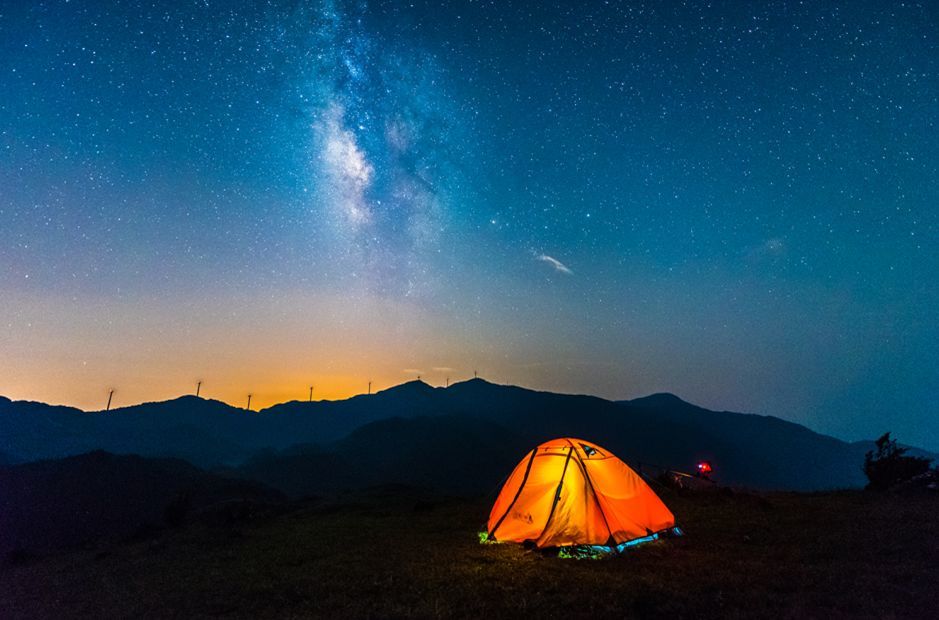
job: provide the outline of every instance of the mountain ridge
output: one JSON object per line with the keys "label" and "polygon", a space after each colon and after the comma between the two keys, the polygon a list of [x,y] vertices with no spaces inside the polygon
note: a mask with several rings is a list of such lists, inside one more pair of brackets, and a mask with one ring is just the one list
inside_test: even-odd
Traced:
{"label": "mountain ridge", "polygon": [[[182,458],[201,467],[242,467],[263,453],[270,474],[279,458],[298,459],[289,449],[299,444],[315,447],[302,453],[321,460],[324,453],[334,453],[323,467],[341,478],[337,463],[350,461],[343,455],[356,450],[377,454],[369,465],[385,472],[390,481],[428,478],[442,485],[447,481],[407,470],[421,467],[415,436],[437,454],[448,447],[471,462],[474,457],[460,443],[460,434],[473,435],[477,451],[497,454],[494,460],[509,467],[531,445],[559,436],[577,436],[597,442],[629,462],[691,470],[699,459],[715,461],[718,478],[728,483],[760,488],[809,490],[864,485],[861,463],[872,442],[849,443],[775,416],[704,409],[666,392],[624,401],[612,401],[585,394],[562,394],[488,382],[477,378],[437,388],[417,379],[370,394],[332,401],[288,401],[252,413],[219,401],[190,395],[114,409],[105,414],[26,401],[0,400],[0,454],[11,463],[66,456],[102,449],[118,454]],[[398,444],[413,446],[408,466],[385,446]],[[470,490],[473,480],[451,479],[454,484]],[[370,433],[386,433],[389,441],[378,443]],[[309,491],[317,491],[318,480],[309,482]],[[363,474],[361,480],[375,481],[371,474]],[[382,462],[403,464],[396,470]]]}

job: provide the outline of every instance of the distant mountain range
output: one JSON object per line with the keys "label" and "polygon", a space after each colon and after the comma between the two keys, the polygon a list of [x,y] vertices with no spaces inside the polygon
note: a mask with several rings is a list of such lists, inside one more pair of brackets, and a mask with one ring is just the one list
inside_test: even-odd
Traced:
{"label": "distant mountain range", "polygon": [[558,436],[575,436],[599,443],[636,467],[669,467],[690,472],[698,460],[710,459],[720,482],[763,489],[811,490],[862,486],[866,482],[860,467],[873,442],[847,443],[775,417],[705,410],[666,393],[617,403],[590,396],[541,392],[474,379],[438,389],[416,380],[380,392],[337,401],[290,402],[252,413],[218,401],[189,397],[99,412],[0,398],[0,465],[66,457],[96,450],[150,457],[177,458],[233,476],[257,480],[295,496],[374,484],[399,483],[419,485],[463,493],[484,492],[496,487],[514,464],[537,443]]}

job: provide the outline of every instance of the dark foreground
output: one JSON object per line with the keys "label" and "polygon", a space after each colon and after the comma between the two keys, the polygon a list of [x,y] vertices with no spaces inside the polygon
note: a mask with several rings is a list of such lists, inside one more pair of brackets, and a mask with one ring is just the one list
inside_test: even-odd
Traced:
{"label": "dark foreground", "polygon": [[939,609],[939,497],[879,495],[851,492],[809,495],[713,493],[686,496],[664,495],[688,535],[684,538],[649,544],[610,560],[564,560],[511,545],[479,545],[476,534],[487,513],[488,503],[457,500],[428,501],[399,490],[326,503],[310,503],[288,512],[225,525],[197,523],[123,542],[105,543],[52,556],[8,559],[0,572],[0,617],[291,617],[314,616],[361,617],[624,617],[935,617]]}

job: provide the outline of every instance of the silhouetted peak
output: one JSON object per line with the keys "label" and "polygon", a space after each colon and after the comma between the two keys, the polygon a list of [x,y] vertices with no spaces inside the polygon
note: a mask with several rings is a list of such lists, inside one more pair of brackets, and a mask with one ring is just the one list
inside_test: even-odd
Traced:
{"label": "silhouetted peak", "polygon": [[189,394],[163,401],[153,401],[119,407],[112,406],[109,415],[124,413],[137,412],[158,412],[204,410],[225,409],[233,409],[231,406],[216,400]]}
{"label": "silhouetted peak", "polygon": [[210,400],[202,397],[189,394],[164,401],[160,404],[179,406],[199,406],[203,404],[211,402]]}
{"label": "silhouetted peak", "polygon": [[479,388],[487,386],[496,386],[498,385],[479,377],[474,377],[474,378],[462,381],[454,382],[449,385],[449,388],[460,387],[474,387]]}
{"label": "silhouetted peak", "polygon": [[486,380],[480,377],[475,377],[466,381],[463,383],[472,384],[479,384],[494,385],[493,383]]}
{"label": "silhouetted peak", "polygon": [[387,395],[402,395],[425,394],[433,392],[434,387],[419,379],[416,379],[375,392],[377,396],[378,394]]}
{"label": "silhouetted peak", "polygon": [[203,397],[190,394],[186,394],[178,397],[175,399],[170,399],[173,400],[183,402],[203,401],[208,400]]}
{"label": "silhouetted peak", "polygon": [[671,393],[664,392],[657,393],[627,401],[626,402],[636,405],[653,406],[661,407],[664,406],[683,406],[698,407],[690,403]]}
{"label": "silhouetted peak", "polygon": [[88,452],[64,457],[59,459],[48,459],[18,465],[22,468],[39,467],[46,467],[50,466],[58,468],[72,467],[77,465],[88,466],[109,466],[113,464],[128,466],[142,463],[157,464],[165,464],[169,463],[189,469],[196,470],[194,466],[181,459],[169,458],[158,459],[154,458],[150,459],[134,454],[118,454],[102,449],[95,449]]}
{"label": "silhouetted peak", "polygon": [[515,398],[527,396],[533,396],[542,393],[531,389],[509,384],[494,383],[479,377],[451,384],[450,388],[453,394],[468,396],[475,398],[506,398],[510,397]]}
{"label": "silhouetted peak", "polygon": [[102,461],[115,460],[117,456],[109,452],[102,449],[96,449],[84,454],[68,458],[64,460],[73,460],[77,461],[84,460],[93,460]]}

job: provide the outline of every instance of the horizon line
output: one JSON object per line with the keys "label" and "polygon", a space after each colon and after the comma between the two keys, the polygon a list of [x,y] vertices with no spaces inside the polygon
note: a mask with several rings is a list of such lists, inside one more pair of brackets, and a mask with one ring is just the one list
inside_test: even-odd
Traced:
{"label": "horizon line", "polygon": [[[572,396],[585,396],[615,403],[621,400],[629,401],[661,394],[670,395],[685,403],[698,406],[670,392],[654,392],[633,398],[613,399],[584,392],[560,392],[544,389],[537,389],[516,384],[508,384],[493,382],[479,376],[475,376],[459,381],[451,381],[446,385],[433,385],[421,378],[415,378],[388,386],[371,392],[359,392],[340,398],[306,400],[299,398],[280,401],[259,409],[252,409],[217,398],[188,392],[161,400],[145,400],[115,407],[112,403],[111,409],[84,409],[77,406],[47,402],[42,400],[24,399],[13,399],[2,394],[0,397],[13,402],[36,403],[56,407],[64,407],[91,414],[96,413],[107,414],[116,411],[143,405],[165,403],[189,397],[205,401],[219,402],[235,409],[256,413],[282,405],[293,403],[321,403],[340,402],[360,397],[374,396],[394,388],[415,383],[419,383],[433,389],[447,390],[461,384],[478,381],[498,386],[513,387],[530,391]],[[254,392],[246,392],[245,398],[260,396]],[[114,393],[119,394],[118,390],[114,388]]]}

